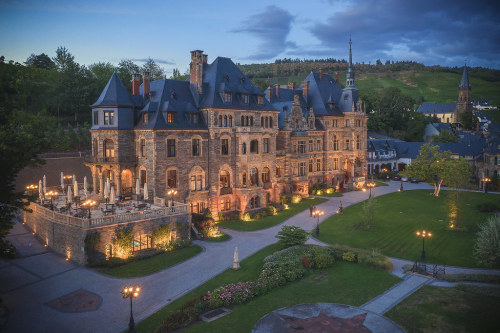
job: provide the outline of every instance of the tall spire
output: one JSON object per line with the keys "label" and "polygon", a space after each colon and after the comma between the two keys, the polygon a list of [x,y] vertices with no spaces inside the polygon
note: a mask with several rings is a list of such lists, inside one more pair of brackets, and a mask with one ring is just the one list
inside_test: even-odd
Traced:
{"label": "tall spire", "polygon": [[470,88],[469,80],[468,78],[467,63],[467,59],[465,59],[465,63],[462,77],[461,82],[459,87],[462,88]]}
{"label": "tall spire", "polygon": [[351,38],[350,36],[349,45],[349,59],[348,70],[346,74],[346,88],[352,89],[354,88],[355,90],[355,75],[353,70],[352,59],[352,46],[351,48],[352,42]]}

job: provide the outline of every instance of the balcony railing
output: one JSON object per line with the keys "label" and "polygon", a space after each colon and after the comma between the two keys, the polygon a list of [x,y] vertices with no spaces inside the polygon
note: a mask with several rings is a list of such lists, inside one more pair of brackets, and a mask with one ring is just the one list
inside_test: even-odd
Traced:
{"label": "balcony railing", "polygon": [[222,187],[224,188],[220,188],[220,195],[232,194],[232,188],[230,187]]}
{"label": "balcony railing", "polygon": [[86,163],[103,164],[119,163],[126,164],[137,164],[137,157],[135,156],[125,156],[103,157],[97,157],[89,155],[84,156],[84,160]]}

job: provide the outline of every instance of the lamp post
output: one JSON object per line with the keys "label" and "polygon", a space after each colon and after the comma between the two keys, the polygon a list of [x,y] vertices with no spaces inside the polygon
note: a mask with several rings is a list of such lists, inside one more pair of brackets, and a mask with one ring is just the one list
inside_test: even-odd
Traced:
{"label": "lamp post", "polygon": [[53,208],[53,196],[59,195],[57,191],[50,191],[46,193],[45,192],[45,196],[49,196],[51,200],[51,208],[53,211],[54,206]]}
{"label": "lamp post", "polygon": [[34,196],[33,195],[34,190],[38,189],[38,186],[33,184],[26,186],[26,190],[29,191],[30,195],[30,196]]}
{"label": "lamp post", "polygon": [[91,199],[84,201],[81,205],[84,207],[88,208],[88,219],[92,218],[91,217],[91,208],[96,205],[96,201],[90,200]]}
{"label": "lamp post", "polygon": [[138,287],[128,286],[130,287],[125,287],[123,291],[122,290],[122,295],[123,299],[130,298],[130,312],[129,331],[130,333],[134,333],[136,332],[135,328],[135,324],[133,316],[132,307],[132,302],[133,298],[138,298],[140,290],[140,288]]}
{"label": "lamp post", "polygon": [[401,179],[400,187],[398,191],[399,192],[403,192],[403,182]]}
{"label": "lamp post", "polygon": [[487,177],[486,177],[482,179],[484,188],[484,192],[485,194],[488,193],[488,188],[487,190],[488,182],[492,181],[491,180],[491,179]]}
{"label": "lamp post", "polygon": [[372,181],[374,180],[367,182],[366,186],[368,187],[370,191],[369,196],[370,199],[372,196],[372,188],[375,187],[375,183]]}
{"label": "lamp post", "polygon": [[324,211],[318,210],[314,210],[316,211],[313,211],[312,215],[317,218],[316,235],[318,237],[320,236],[319,223],[319,218],[324,215]]}
{"label": "lamp post", "polygon": [[169,190],[167,193],[168,196],[170,196],[171,205],[169,206],[174,206],[174,204],[173,197],[178,193],[177,190]]}
{"label": "lamp post", "polygon": [[430,232],[426,232],[425,230],[420,231],[422,232],[418,231],[416,233],[417,236],[422,238],[422,249],[421,260],[424,261],[426,260],[425,249],[425,238],[429,238],[433,236],[432,235]]}

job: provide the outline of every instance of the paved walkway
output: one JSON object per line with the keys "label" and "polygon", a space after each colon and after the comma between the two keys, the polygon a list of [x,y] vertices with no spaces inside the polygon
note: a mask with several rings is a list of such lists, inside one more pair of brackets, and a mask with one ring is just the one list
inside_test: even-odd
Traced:
{"label": "paved walkway", "polygon": [[[224,230],[232,237],[229,241],[218,243],[194,241],[205,249],[202,253],[182,263],[151,275],[138,278],[113,278],[66,261],[61,257],[45,249],[19,222],[7,238],[20,250],[21,258],[9,261],[0,260],[0,295],[11,311],[6,332],[24,332],[28,331],[45,332],[118,332],[126,330],[129,318],[128,302],[122,299],[120,292],[125,284],[134,284],[142,287],[141,295],[134,303],[134,318],[138,322],[148,317],[169,303],[232,266],[234,247],[238,247],[240,259],[244,259],[268,245],[278,240],[274,237],[283,225],[295,225],[309,231],[315,228],[316,220],[309,217],[309,211],[307,210],[292,217],[283,223],[268,229],[250,232]],[[97,311],[74,313],[64,313],[47,306],[47,303],[81,289],[102,297],[102,303]],[[320,222],[333,215],[338,208],[341,199],[344,207],[363,201],[369,196],[366,192],[357,191],[345,193],[342,198],[332,198],[317,207],[326,211]],[[400,183],[391,181],[389,186],[377,187],[373,189],[375,195],[383,195],[398,190]],[[431,188],[425,184],[405,184],[405,189]],[[310,240],[313,244],[319,241]]]}

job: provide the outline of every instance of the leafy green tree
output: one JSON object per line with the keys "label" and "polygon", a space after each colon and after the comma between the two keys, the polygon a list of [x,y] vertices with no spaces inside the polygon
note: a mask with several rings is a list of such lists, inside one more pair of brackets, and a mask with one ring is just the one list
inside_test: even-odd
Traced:
{"label": "leafy green tree", "polygon": [[297,245],[301,245],[305,243],[308,237],[307,232],[299,227],[295,226],[283,226],[275,237],[279,239],[279,243],[284,247],[288,247]]}
{"label": "leafy green tree", "polygon": [[71,66],[75,66],[74,56],[73,56],[65,47],[61,46],[57,48],[56,53],[56,57],[52,58],[58,70],[59,71],[63,71],[67,69],[67,68]]}
{"label": "leafy green tree", "polygon": [[118,75],[129,92],[131,92],[132,88],[132,84],[131,80],[132,74],[140,74],[141,70],[139,66],[132,61],[127,59],[124,59],[119,62],[117,71]]}
{"label": "leafy green tree", "polygon": [[478,120],[476,116],[471,112],[473,111],[466,111],[461,114],[460,115],[460,122],[465,129],[470,130],[475,130],[477,125]]}
{"label": "leafy green tree", "polygon": [[428,144],[424,144],[420,150],[418,157],[401,173],[410,177],[416,177],[429,183],[433,184],[434,188],[433,196],[439,196],[440,189],[443,182],[444,181],[452,186],[457,186],[461,180],[470,178],[470,166],[466,160],[462,159],[456,159],[452,158],[451,153],[447,151],[442,152],[439,146]]}
{"label": "leafy green tree", "polygon": [[163,79],[165,78],[165,74],[163,69],[151,58],[148,58],[147,62],[142,66],[142,71],[145,72],[150,72],[151,77],[151,81]]}
{"label": "leafy green tree", "polygon": [[451,131],[447,130],[443,130],[437,135],[433,135],[432,137],[432,141],[434,142],[451,143],[458,142],[458,137],[455,136]]}
{"label": "leafy green tree", "polygon": [[491,216],[487,221],[479,226],[480,230],[477,234],[476,243],[474,249],[474,256],[479,262],[491,267],[500,267],[500,216]]}
{"label": "leafy green tree", "polygon": [[28,57],[25,63],[28,66],[33,66],[40,69],[51,70],[55,68],[55,63],[51,60],[49,56],[44,53],[43,53],[39,55],[32,54]]}
{"label": "leafy green tree", "polygon": [[[107,62],[99,62],[90,65],[89,70],[91,74],[92,83],[98,87],[102,90],[105,86],[112,75],[116,69],[111,63]],[[130,78],[125,78],[128,79]]]}

